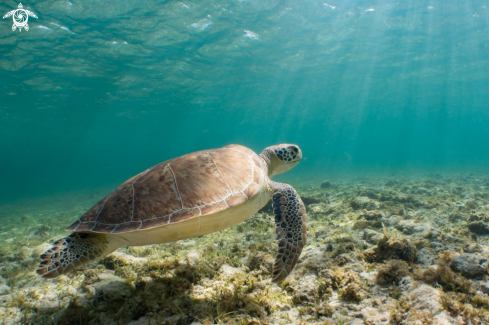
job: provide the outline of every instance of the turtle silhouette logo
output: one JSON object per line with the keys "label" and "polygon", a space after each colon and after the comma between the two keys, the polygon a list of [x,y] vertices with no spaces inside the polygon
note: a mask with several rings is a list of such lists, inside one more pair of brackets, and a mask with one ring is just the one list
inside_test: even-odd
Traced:
{"label": "turtle silhouette logo", "polygon": [[13,16],[13,21],[12,30],[15,31],[17,27],[18,29],[19,27],[19,32],[24,28],[27,32],[29,29],[29,27],[27,23],[28,22],[28,18],[29,16],[33,17],[37,19],[38,17],[32,12],[23,8],[23,5],[19,2],[18,9],[10,11],[5,16],[4,14],[3,19]]}

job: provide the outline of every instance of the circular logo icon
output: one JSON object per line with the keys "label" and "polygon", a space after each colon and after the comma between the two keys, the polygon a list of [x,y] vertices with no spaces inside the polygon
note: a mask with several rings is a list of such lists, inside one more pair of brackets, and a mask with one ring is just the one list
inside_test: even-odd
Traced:
{"label": "circular logo icon", "polygon": [[18,9],[10,11],[10,12],[3,16],[4,19],[8,17],[12,16],[14,25],[13,23],[12,30],[15,31],[17,27],[18,29],[19,27],[19,31],[21,31],[23,27],[27,32],[29,29],[29,27],[27,23],[28,22],[28,18],[29,16],[33,17],[37,19],[38,17],[32,12],[23,8],[23,5],[19,2]]}

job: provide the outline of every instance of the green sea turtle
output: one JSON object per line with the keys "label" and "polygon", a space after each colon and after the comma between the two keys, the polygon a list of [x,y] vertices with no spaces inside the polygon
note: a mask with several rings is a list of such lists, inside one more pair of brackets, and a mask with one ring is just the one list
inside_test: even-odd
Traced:
{"label": "green sea turtle", "polygon": [[56,241],[51,249],[41,255],[41,261],[36,273],[45,278],[52,278],[72,270],[79,265],[98,259],[123,246],[136,246],[165,243],[216,232],[246,220],[258,211],[272,198],[278,248],[272,276],[272,282],[280,282],[290,274],[296,263],[306,242],[306,211],[303,203],[293,186],[271,181],[272,176],[289,170],[299,163],[302,153],[298,146],[291,144],[281,144],[265,148],[259,156],[250,149],[240,145],[229,145],[222,148],[195,152],[163,162],[129,179],[87,211],[80,219],[66,229],[74,232],[67,237]]}

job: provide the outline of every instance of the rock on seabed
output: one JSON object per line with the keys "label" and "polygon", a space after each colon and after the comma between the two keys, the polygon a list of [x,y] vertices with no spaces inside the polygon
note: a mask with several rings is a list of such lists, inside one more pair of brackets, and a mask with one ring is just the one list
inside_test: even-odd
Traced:
{"label": "rock on seabed", "polygon": [[463,275],[468,278],[480,277],[487,274],[489,263],[488,259],[480,255],[472,254],[460,254],[462,255],[453,258],[450,263],[452,270]]}

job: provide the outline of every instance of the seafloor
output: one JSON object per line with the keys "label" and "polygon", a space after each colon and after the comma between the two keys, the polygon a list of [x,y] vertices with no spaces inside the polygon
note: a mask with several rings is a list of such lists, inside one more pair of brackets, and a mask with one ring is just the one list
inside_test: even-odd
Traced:
{"label": "seafloor", "polygon": [[336,179],[294,185],[302,196],[308,211],[308,243],[294,272],[281,285],[270,284],[275,248],[273,215],[267,207],[245,222],[217,233],[169,244],[120,249],[101,261],[79,268],[75,273],[44,281],[35,274],[39,256],[57,239],[65,235],[64,229],[106,193],[98,192],[54,197],[0,206],[0,318],[2,324],[284,324],[489,324],[488,240],[489,228],[489,175],[477,173],[457,174]]}

